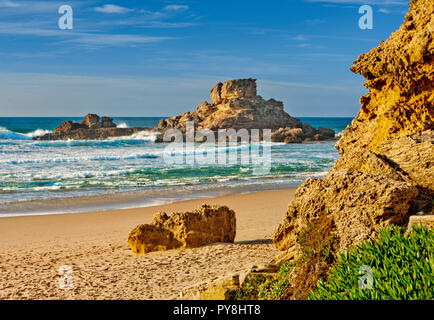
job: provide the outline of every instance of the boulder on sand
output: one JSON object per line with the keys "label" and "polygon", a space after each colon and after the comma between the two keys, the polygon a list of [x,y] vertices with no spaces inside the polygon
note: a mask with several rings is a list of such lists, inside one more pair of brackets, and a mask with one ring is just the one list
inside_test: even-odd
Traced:
{"label": "boulder on sand", "polygon": [[218,242],[227,242],[231,243],[234,241],[236,232],[236,220],[234,211],[225,206],[212,206],[204,204],[197,210],[190,212],[175,212],[168,216],[165,212],[161,212],[154,215],[152,223],[138,226],[131,231],[128,237],[128,243],[133,253],[137,253],[142,254],[154,251],[160,251],[178,248],[191,248]]}

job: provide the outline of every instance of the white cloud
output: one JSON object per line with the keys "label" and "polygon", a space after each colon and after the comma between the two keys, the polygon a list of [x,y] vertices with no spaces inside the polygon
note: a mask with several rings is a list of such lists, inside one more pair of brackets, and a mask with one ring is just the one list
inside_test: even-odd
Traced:
{"label": "white cloud", "polygon": [[102,5],[104,6],[94,8],[94,9],[96,12],[114,14],[122,14],[127,13],[134,10],[128,8],[115,5],[111,4],[105,4],[107,5]]}
{"label": "white cloud", "polygon": [[18,3],[7,0],[0,0],[0,7],[4,7],[11,8],[19,7],[21,5]]}
{"label": "white cloud", "polygon": [[122,34],[103,34],[87,33],[89,34],[84,34],[74,39],[67,41],[71,42],[89,45],[94,46],[102,46],[133,45],[158,42],[165,40],[172,39],[168,37],[143,36],[138,35]]}
{"label": "white cloud", "polygon": [[176,11],[185,10],[186,10],[190,7],[187,5],[167,5],[164,9],[165,10]]}
{"label": "white cloud", "polygon": [[391,13],[390,10],[383,8],[382,8],[377,11],[381,13],[387,14]]}

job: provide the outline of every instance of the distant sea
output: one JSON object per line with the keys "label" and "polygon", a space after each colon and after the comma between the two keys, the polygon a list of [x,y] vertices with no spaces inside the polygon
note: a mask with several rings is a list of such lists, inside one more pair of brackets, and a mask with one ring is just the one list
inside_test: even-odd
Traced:
{"label": "distant sea", "polygon": [[[297,186],[308,177],[321,177],[329,171],[338,157],[333,141],[296,144],[287,144],[276,143],[272,145],[272,166],[270,171],[262,174],[253,174],[253,168],[248,165],[231,165],[167,164],[163,161],[162,156],[165,145],[153,143],[153,135],[139,133],[132,136],[100,141],[34,141],[32,137],[53,131],[62,121],[71,120],[79,122],[82,118],[0,118],[0,217],[19,215],[75,212],[82,211],[147,206],[187,199],[248,192]],[[351,122],[353,118],[299,118],[303,123],[307,122],[316,128],[320,126],[334,129],[338,135]],[[115,117],[114,122],[121,127],[152,127],[157,124],[161,118],[139,117]]]}

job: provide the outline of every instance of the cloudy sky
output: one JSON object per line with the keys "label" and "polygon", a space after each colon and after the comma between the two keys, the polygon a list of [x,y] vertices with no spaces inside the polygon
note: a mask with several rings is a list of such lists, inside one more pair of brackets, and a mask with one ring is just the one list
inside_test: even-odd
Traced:
{"label": "cloudy sky", "polygon": [[[0,116],[81,116],[90,112],[113,116],[168,116],[194,110],[199,103],[209,99],[209,90],[215,83],[228,79],[249,77],[258,78],[258,92],[265,98],[273,98],[284,101],[286,111],[295,116],[354,116],[359,109],[359,97],[366,92],[361,76],[352,74],[349,68],[358,55],[377,45],[399,27],[408,8],[408,1],[392,0],[223,0],[207,0],[67,1],[40,1],[0,0]],[[360,5],[369,4],[374,10],[374,30],[361,30],[358,25]],[[59,30],[59,7],[66,4],[73,8],[73,30]]]}

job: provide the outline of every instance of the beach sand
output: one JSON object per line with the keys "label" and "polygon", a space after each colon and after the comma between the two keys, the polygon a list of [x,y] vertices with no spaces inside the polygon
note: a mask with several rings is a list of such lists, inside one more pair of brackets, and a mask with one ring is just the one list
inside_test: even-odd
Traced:
{"label": "beach sand", "polygon": [[[110,211],[6,218],[0,218],[0,299],[168,299],[178,295],[181,289],[202,281],[230,273],[244,270],[254,264],[262,264],[268,262],[278,254],[271,240],[274,229],[284,216],[288,204],[294,197],[295,189],[269,191],[207,199],[185,201],[176,203],[151,207]],[[127,245],[127,238],[129,231],[139,224],[150,223],[155,212],[163,211],[167,212],[192,210],[198,207],[203,203],[225,205],[236,211],[237,225],[237,235],[234,244],[214,244],[192,249],[173,250],[142,255],[132,254]],[[73,288],[69,290],[59,289],[59,268],[64,264],[72,267]]]}

